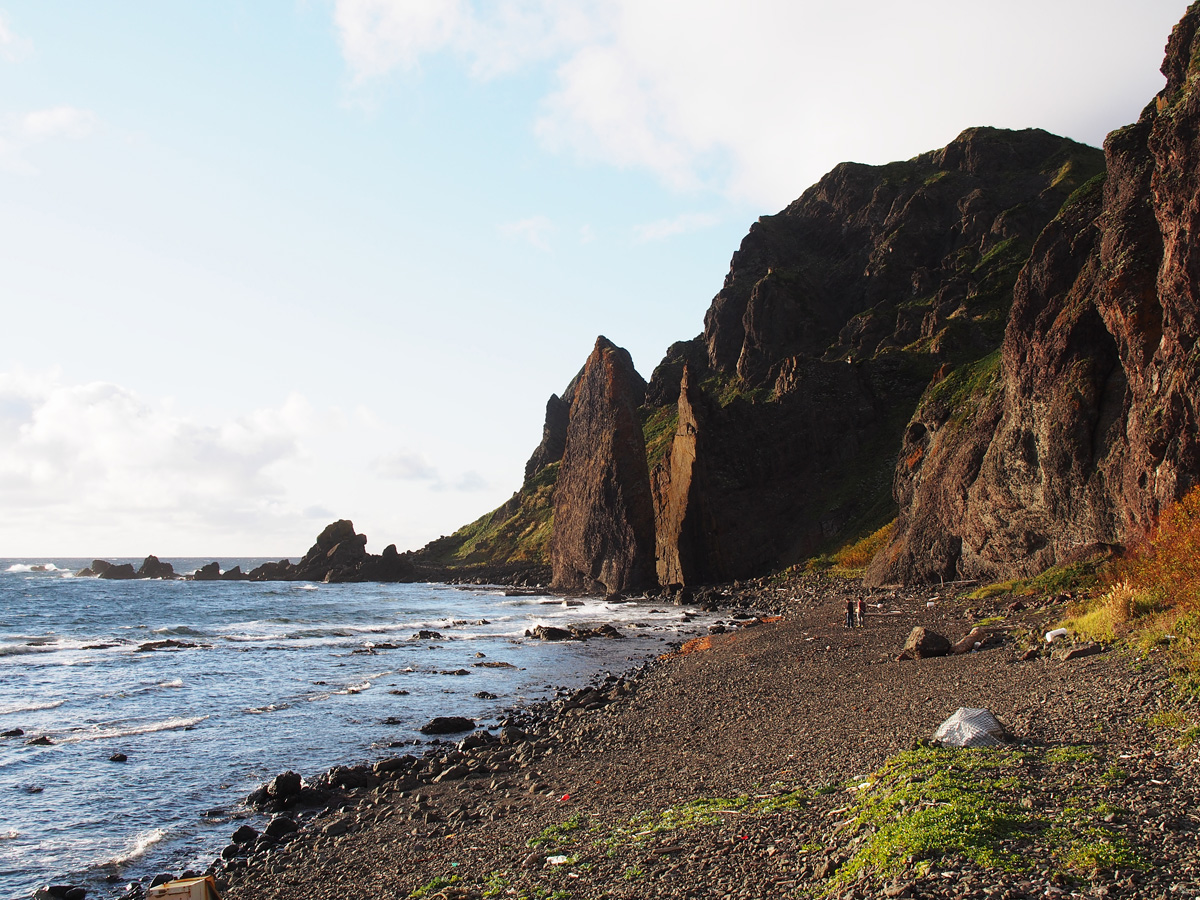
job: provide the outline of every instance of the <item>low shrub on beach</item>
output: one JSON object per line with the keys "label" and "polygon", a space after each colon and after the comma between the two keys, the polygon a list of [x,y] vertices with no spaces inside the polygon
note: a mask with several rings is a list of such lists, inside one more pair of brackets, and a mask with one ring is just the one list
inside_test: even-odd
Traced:
{"label": "low shrub on beach", "polygon": [[1071,617],[1063,623],[1076,637],[1106,642],[1126,638],[1146,649],[1158,645],[1168,645],[1177,671],[1185,675],[1190,690],[1200,684],[1200,486],[1167,509],[1145,538],[1131,546],[1123,558],[1109,565],[1106,588],[1073,608]]}

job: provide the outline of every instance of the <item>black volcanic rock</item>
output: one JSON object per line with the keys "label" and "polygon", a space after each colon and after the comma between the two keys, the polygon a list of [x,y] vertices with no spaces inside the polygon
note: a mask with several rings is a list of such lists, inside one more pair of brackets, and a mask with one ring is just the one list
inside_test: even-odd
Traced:
{"label": "black volcanic rock", "polygon": [[[137,578],[138,575],[131,563],[116,565],[109,563],[104,563],[101,570],[98,573],[98,577],[102,579],[115,580],[128,580]],[[95,563],[93,563],[93,571],[95,571]]]}
{"label": "black volcanic rock", "polygon": [[172,579],[176,577],[172,564],[162,562],[156,557],[152,555],[146,557],[137,573],[137,578],[143,578]]}
{"label": "black volcanic rock", "polygon": [[220,566],[218,562],[214,561],[199,568],[192,574],[192,580],[197,581],[215,581],[221,578]]}
{"label": "black volcanic rock", "polygon": [[400,554],[394,544],[387,547],[381,555],[376,556],[366,553],[367,536],[354,532],[353,522],[339,519],[322,530],[314,544],[300,561],[294,564],[287,560],[263,564],[243,576],[238,566],[221,577],[226,580],[280,581],[313,581],[329,583],[356,582],[411,582],[417,577],[411,553]]}

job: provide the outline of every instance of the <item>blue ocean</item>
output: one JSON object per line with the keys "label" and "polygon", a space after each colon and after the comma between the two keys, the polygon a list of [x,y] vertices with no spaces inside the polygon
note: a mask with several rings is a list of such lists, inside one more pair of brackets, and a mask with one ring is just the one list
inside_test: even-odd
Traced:
{"label": "blue ocean", "polygon": [[[504,589],[427,584],[318,584],[275,582],[108,581],[71,576],[90,560],[75,559],[0,560],[0,732],[24,732],[0,739],[0,898],[26,898],[45,882],[82,884],[93,898],[116,894],[129,880],[157,872],[205,867],[226,843],[242,800],[256,785],[289,768],[310,777],[335,764],[352,764],[419,749],[400,746],[419,737],[417,729],[435,715],[463,715],[493,725],[507,707],[548,697],[557,686],[577,687],[600,673],[624,671],[705,627],[711,619],[682,607],[506,595]],[[614,624],[626,638],[550,643],[524,638],[526,628],[566,624]],[[168,559],[178,572],[191,572],[208,559]],[[264,560],[229,559],[222,566],[249,570]]]}

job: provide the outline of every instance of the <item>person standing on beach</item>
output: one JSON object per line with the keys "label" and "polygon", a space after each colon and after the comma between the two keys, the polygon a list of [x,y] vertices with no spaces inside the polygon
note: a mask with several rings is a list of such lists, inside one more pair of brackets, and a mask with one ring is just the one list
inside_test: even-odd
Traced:
{"label": "person standing on beach", "polygon": [[861,597],[857,600],[856,611],[856,623],[857,627],[864,627],[865,623],[865,600]]}
{"label": "person standing on beach", "polygon": [[855,607],[853,598],[847,598],[845,609],[845,627],[849,628],[853,628],[855,623]]}

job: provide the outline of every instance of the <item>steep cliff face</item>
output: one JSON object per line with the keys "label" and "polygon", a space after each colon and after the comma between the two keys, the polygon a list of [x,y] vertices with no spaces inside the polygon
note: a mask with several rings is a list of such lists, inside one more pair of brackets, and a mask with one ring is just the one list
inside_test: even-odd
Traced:
{"label": "steep cliff face", "polygon": [[711,367],[754,386],[773,384],[784,361],[796,356],[863,359],[883,349],[907,347],[916,341],[952,341],[958,351],[994,349],[999,342],[1011,294],[1011,280],[1026,257],[1034,239],[1073,189],[1101,170],[1099,152],[1038,130],[1014,132],[988,128],[968,129],[945,148],[882,167],[842,163],[777,216],[764,217],[754,224],[734,257],[724,285],[705,316],[704,338]]}
{"label": "steep cliff face", "polygon": [[[932,379],[976,364],[999,348],[1017,274],[1037,236],[1073,191],[1103,169],[1101,152],[1040,131],[967,130],[945,149],[886,166],[840,165],[782,213],[756,222],[733,258],[729,275],[707,313],[702,338],[673,346],[651,380],[648,397],[662,399],[686,363],[691,380],[700,382],[710,408],[695,444],[686,433],[674,438],[688,464],[677,473],[676,452],[655,470],[660,581],[678,583],[740,577],[796,562],[858,531],[877,528],[895,515],[891,492],[896,450],[918,401]],[[705,526],[680,528],[692,509]],[[695,485],[696,471],[704,472],[704,488]],[[686,418],[681,394],[678,417]]]}
{"label": "steep cliff face", "polygon": [[708,501],[715,487],[707,473],[704,453],[700,450],[710,416],[704,396],[686,364],[681,372],[674,433],[664,459],[650,472],[654,496],[657,581],[662,585],[683,585],[717,580],[728,568]]}
{"label": "steep cliff face", "polygon": [[644,437],[639,412],[647,387],[636,371],[628,353],[601,336],[585,365],[575,389],[566,432],[565,447],[554,495],[554,528],[550,552],[554,586],[560,589],[616,593],[644,588],[655,583],[654,558],[654,515]]}
{"label": "steep cliff face", "polygon": [[704,334],[672,345],[645,387],[622,352],[604,340],[561,398],[550,397],[541,442],[527,464],[525,486],[503,507],[421,551],[422,560],[449,565],[543,559],[548,546],[556,585],[566,589],[628,590],[648,584],[689,584],[743,577],[793,563],[894,518],[892,487],[896,451],[930,379],[953,380],[999,348],[1016,278],[1038,234],[1072,192],[1103,169],[1101,151],[1041,132],[974,128],[941,150],[887,166],[840,165],[787,209],[753,224],[705,318]]}
{"label": "steep cliff face", "polygon": [[1200,213],[1200,93],[1194,88],[1200,65],[1197,42],[1200,5],[1192,5],[1172,34],[1163,68],[1168,84],[1135,124],[1112,133],[1105,143],[1107,174],[1080,191],[1041,235],[1017,283],[998,368],[991,380],[960,392],[959,404],[943,403],[931,389],[906,431],[895,480],[900,513],[893,540],[872,565],[868,577],[883,582],[959,576],[987,578],[1028,575],[1102,544],[1120,543],[1146,530],[1164,505],[1175,500],[1200,477],[1196,399],[1200,390],[1197,279],[1200,269],[1194,237]]}

